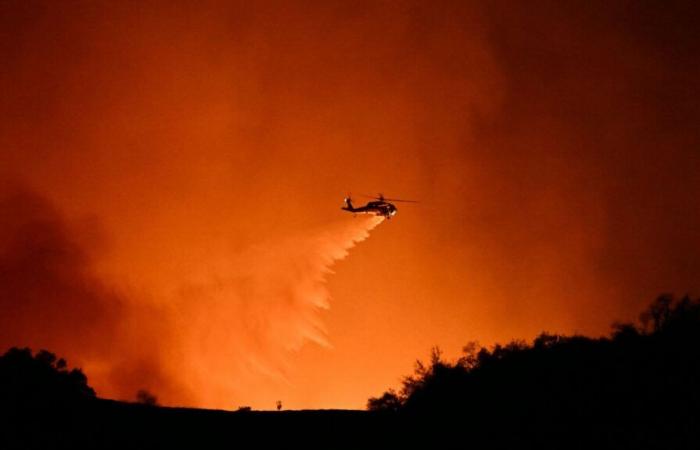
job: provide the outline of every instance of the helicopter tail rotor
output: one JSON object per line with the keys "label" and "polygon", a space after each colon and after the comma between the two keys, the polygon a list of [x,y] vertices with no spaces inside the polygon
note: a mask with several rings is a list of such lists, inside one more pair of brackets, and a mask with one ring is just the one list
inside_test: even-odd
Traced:
{"label": "helicopter tail rotor", "polygon": [[345,207],[351,209],[353,208],[351,195],[349,192],[344,199]]}

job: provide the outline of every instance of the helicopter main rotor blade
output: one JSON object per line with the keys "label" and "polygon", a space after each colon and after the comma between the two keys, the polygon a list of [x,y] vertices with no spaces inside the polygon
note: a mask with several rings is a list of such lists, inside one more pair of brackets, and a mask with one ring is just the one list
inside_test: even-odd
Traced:
{"label": "helicopter main rotor blade", "polygon": [[384,198],[385,201],[398,202],[419,203],[415,200],[394,199],[390,198]]}
{"label": "helicopter main rotor blade", "polygon": [[358,194],[364,197],[369,198],[381,201],[405,202],[414,203],[418,203],[418,201],[414,200],[395,199],[383,197],[384,196],[373,196],[365,194]]}

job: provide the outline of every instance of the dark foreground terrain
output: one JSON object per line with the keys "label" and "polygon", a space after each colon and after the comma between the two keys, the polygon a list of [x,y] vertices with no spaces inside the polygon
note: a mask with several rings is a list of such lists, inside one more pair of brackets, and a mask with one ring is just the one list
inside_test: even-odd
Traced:
{"label": "dark foreground terrain", "polygon": [[158,407],[102,400],[97,400],[83,407],[56,412],[34,411],[16,415],[3,425],[10,427],[4,430],[0,439],[0,448],[121,448],[210,448],[222,446],[228,448],[282,448],[302,445],[306,448],[371,448],[366,440],[379,435],[392,428],[389,417],[363,411],[328,410],[324,411],[258,411],[244,412]]}
{"label": "dark foreground terrain", "polygon": [[164,407],[148,404],[149,395],[142,395],[142,403],[129,403],[97,398],[86,377],[80,370],[67,368],[66,362],[47,351],[33,352],[26,348],[13,348],[0,357],[0,450],[20,448],[103,448],[213,448],[223,446],[229,448],[279,448],[293,445],[305,448],[371,448],[381,436],[391,436],[396,428],[396,415],[379,412],[337,410],[279,411],[230,411]]}
{"label": "dark foreground terrain", "polygon": [[464,356],[453,363],[442,360],[437,349],[429,363],[418,363],[414,374],[405,378],[401,391],[390,391],[368,401],[368,411],[223,411],[157,407],[145,393],[138,404],[98,399],[81,371],[67,368],[66,362],[45,351],[33,353],[28,349],[11,349],[0,358],[0,449],[27,448],[306,448],[506,448],[656,448],[661,449],[700,448],[700,299],[661,297],[641,315],[641,324],[616,324],[610,337],[596,338],[542,334],[531,344],[516,341],[489,349],[466,346]]}

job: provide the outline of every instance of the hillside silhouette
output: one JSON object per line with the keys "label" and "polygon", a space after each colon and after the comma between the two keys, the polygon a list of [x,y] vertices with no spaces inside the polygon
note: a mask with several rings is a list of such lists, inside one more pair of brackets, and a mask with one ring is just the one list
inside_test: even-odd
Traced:
{"label": "hillside silhouette", "polygon": [[609,337],[595,339],[582,336],[564,336],[541,333],[531,345],[519,340],[487,349],[472,344],[465,347],[463,357],[452,363],[444,361],[438,349],[434,349],[429,363],[416,362],[415,374],[405,377],[400,392],[390,391],[368,401],[368,410],[400,415],[408,423],[416,422],[439,433],[442,439],[461,440],[466,430],[470,439],[505,445],[539,444],[563,448],[585,447],[589,444],[613,444],[624,448],[677,447],[700,443],[700,300],[687,297],[677,300],[670,296],[660,296],[640,317],[640,324],[615,324]]}
{"label": "hillside silhouette", "polygon": [[306,448],[399,448],[420,445],[427,448],[697,448],[700,438],[700,299],[660,297],[641,314],[639,324],[615,324],[609,337],[562,336],[543,333],[531,343],[516,341],[489,349],[467,344],[463,356],[454,362],[445,361],[437,348],[428,363],[417,363],[415,372],[404,379],[400,391],[390,390],[368,401],[368,411],[321,410],[317,411],[223,411],[160,407],[153,392],[139,391],[136,403],[97,399],[84,374],[49,352],[12,348],[0,358],[0,448],[150,448],[254,445],[261,448],[302,445]]}

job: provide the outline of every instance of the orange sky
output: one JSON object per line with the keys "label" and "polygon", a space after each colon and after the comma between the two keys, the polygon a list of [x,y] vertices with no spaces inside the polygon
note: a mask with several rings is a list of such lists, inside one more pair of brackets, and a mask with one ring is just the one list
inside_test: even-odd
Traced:
{"label": "orange sky", "polygon": [[[5,313],[0,318],[0,345],[44,346],[83,366],[99,394],[130,399],[141,386],[150,389],[165,403],[234,408],[243,404],[266,410],[279,398],[289,408],[363,407],[367,398],[395,385],[436,344],[451,358],[470,340],[486,344],[516,338],[530,339],[541,331],[602,335],[614,320],[632,320],[659,292],[698,293],[700,276],[698,195],[700,191],[699,83],[697,14],[690,2],[669,2],[657,7],[628,2],[483,2],[59,2],[11,1],[0,4],[0,296]],[[299,305],[298,298],[325,285],[315,278],[323,262],[365,231],[339,208],[347,191],[420,199],[419,205],[399,205],[398,216],[376,228],[327,274],[328,311]],[[323,338],[305,339],[308,321],[318,321]]]}

